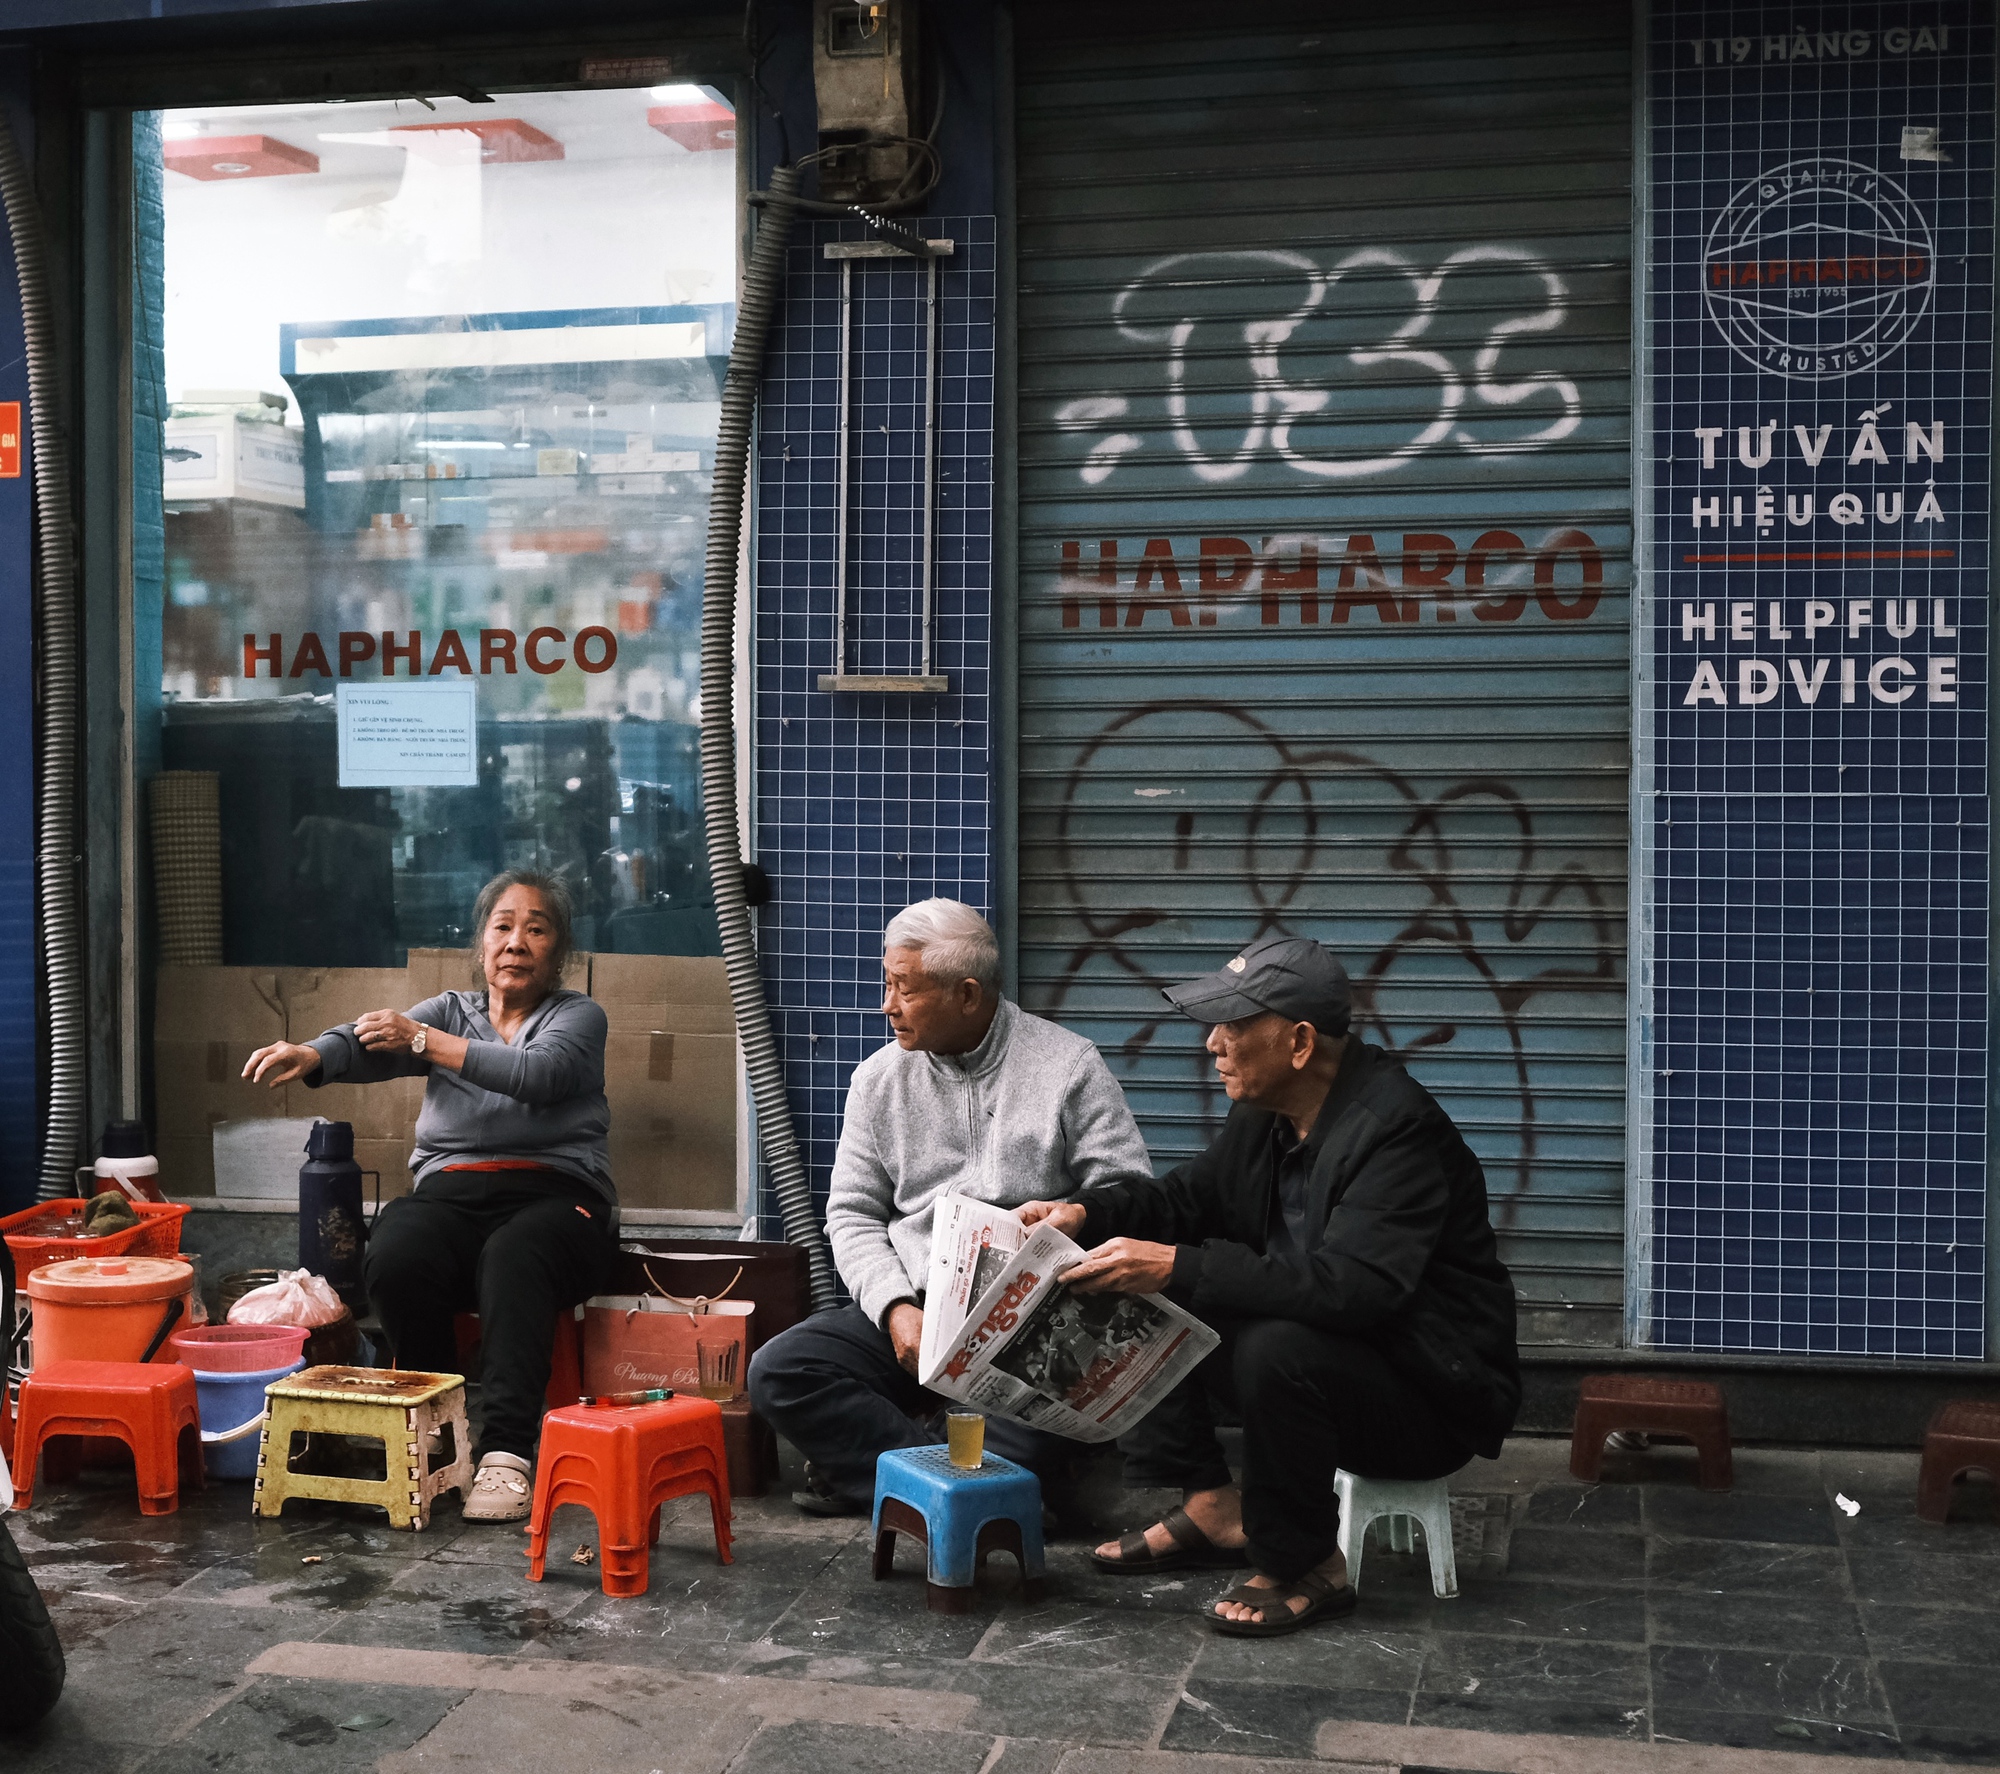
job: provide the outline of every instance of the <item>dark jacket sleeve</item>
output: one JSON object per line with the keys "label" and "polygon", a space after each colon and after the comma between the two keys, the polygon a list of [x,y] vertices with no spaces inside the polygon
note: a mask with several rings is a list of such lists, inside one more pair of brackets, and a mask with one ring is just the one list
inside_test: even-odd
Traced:
{"label": "dark jacket sleeve", "polygon": [[1329,1216],[1323,1241],[1310,1252],[1267,1257],[1246,1244],[1212,1237],[1196,1252],[1183,1252],[1175,1267],[1174,1286],[1190,1295],[1193,1309],[1291,1319],[1331,1331],[1366,1332],[1408,1305],[1423,1278],[1444,1226],[1449,1202],[1449,1184],[1442,1156],[1442,1131],[1420,1116],[1379,1127]]}
{"label": "dark jacket sleeve", "polygon": [[1220,1235],[1228,1228],[1226,1194],[1241,1166],[1234,1154],[1242,1147],[1245,1129],[1235,1111],[1222,1132],[1202,1153],[1159,1178],[1140,1178],[1100,1185],[1073,1198],[1086,1209],[1086,1221],[1076,1241],[1087,1250],[1117,1236],[1182,1246]]}

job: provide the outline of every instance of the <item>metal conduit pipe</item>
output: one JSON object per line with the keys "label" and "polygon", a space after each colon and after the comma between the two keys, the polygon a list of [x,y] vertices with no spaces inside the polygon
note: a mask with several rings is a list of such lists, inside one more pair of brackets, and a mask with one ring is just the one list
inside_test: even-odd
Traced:
{"label": "metal conduit pipe", "polygon": [[14,249],[26,351],[36,542],[40,742],[37,764],[36,878],[48,1010],[49,1072],[38,1198],[69,1196],[82,1143],[85,1075],[82,935],[76,897],[76,795],[78,720],[76,569],[68,440],[60,424],[45,242],[38,199],[10,122],[0,109],[0,197]]}
{"label": "metal conduit pipe", "polygon": [[737,801],[733,686],[738,577],[748,455],[767,339],[783,273],[783,259],[799,204],[797,168],[782,165],[774,171],[746,269],[722,397],[707,537],[700,668],[700,752],[707,853],[733,1008],[756,1114],[759,1143],[782,1213],[786,1239],[807,1249],[815,1309],[837,1305],[837,1284],[793,1126],[755,948],[745,891]]}

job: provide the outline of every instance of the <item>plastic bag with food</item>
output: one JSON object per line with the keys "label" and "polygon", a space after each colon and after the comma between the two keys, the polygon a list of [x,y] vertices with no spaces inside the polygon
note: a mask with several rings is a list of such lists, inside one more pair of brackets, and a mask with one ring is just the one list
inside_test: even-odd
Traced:
{"label": "plastic bag with food", "polygon": [[326,1280],[302,1268],[287,1272],[281,1271],[277,1281],[247,1292],[230,1307],[227,1321],[233,1324],[261,1324],[316,1327],[334,1322],[346,1315],[347,1308]]}

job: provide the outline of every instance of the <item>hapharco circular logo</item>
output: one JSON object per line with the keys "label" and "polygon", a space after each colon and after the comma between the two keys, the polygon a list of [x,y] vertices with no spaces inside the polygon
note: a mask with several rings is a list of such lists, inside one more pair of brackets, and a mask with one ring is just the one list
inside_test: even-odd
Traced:
{"label": "hapharco circular logo", "polygon": [[1907,191],[1870,167],[1848,160],[1818,157],[1795,160],[1761,174],[1734,194],[1709,231],[1702,271],[1707,314],[1738,354],[1767,373],[1805,381],[1834,380],[1881,366],[1901,349],[1930,306],[1936,278],[1931,232]]}

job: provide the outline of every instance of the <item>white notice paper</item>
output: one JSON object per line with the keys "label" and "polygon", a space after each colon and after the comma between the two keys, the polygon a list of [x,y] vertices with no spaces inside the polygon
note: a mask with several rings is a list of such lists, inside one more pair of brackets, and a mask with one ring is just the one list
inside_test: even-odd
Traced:
{"label": "white notice paper", "polygon": [[417,683],[340,684],[337,695],[340,787],[477,786],[479,780],[477,738],[476,684],[461,680]]}

